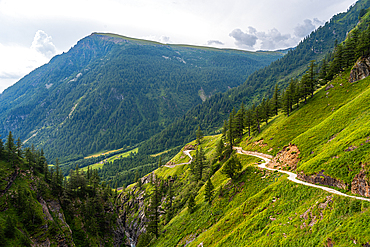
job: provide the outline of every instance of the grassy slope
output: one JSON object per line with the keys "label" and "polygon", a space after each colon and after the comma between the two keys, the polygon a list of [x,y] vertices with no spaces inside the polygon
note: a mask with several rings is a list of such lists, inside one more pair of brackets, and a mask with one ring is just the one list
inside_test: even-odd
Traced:
{"label": "grassy slope", "polygon": [[[289,143],[296,144],[301,152],[300,156],[301,160],[296,171],[302,171],[308,174],[313,174],[325,169],[327,175],[343,181],[349,185],[353,178],[361,170],[361,164],[368,163],[370,156],[370,145],[368,140],[370,136],[369,121],[370,108],[368,103],[370,98],[370,77],[355,83],[348,83],[349,70],[347,71],[330,82],[335,87],[325,91],[325,87],[321,88],[307,104],[295,111],[288,117],[281,114],[265,127],[263,132],[250,140],[245,138],[241,145],[246,149],[252,149],[275,155],[280,150]],[[265,146],[253,145],[253,142],[264,139]],[[351,151],[344,151],[353,146],[358,147]]]}
{"label": "grassy slope", "polygon": [[[199,190],[196,198],[197,210],[190,215],[186,207],[161,230],[163,232],[153,246],[182,246],[189,242],[188,246],[198,246],[201,242],[205,246],[323,246],[332,241],[337,246],[347,246],[370,243],[370,232],[367,226],[370,222],[370,203],[333,195],[318,189],[292,183],[280,174],[256,169],[253,165],[258,159],[246,156],[238,155],[243,163],[243,174],[232,184],[219,170],[210,178],[215,187],[215,195],[211,206],[204,201],[204,186]],[[335,87],[326,91],[324,87],[315,93],[314,97],[288,117],[281,114],[263,127],[263,132],[252,139],[245,136],[241,144],[245,148],[267,153],[271,147],[273,156],[289,143],[297,144],[301,152],[298,170],[310,174],[320,171],[324,169],[326,174],[350,184],[354,176],[360,171],[361,164],[369,161],[370,116],[368,103],[370,98],[370,78],[352,84],[348,82],[349,70],[329,82]],[[178,179],[185,181],[189,176],[189,165],[172,168],[161,168],[155,172],[161,178],[177,175]],[[209,159],[214,154],[215,144],[219,136],[215,137],[203,145]],[[262,139],[266,145],[254,145],[254,142]],[[358,147],[352,151],[344,151],[352,146]],[[223,189],[219,192],[221,185]]]}
{"label": "grassy slope", "polygon": [[[219,170],[210,178],[215,187],[215,193],[212,206],[204,201],[204,185],[199,191],[195,200],[197,205],[194,213],[190,214],[186,207],[161,230],[162,234],[151,246],[182,246],[190,242],[189,246],[198,246],[201,242],[205,246],[314,246],[325,245],[330,239],[340,246],[350,246],[355,241],[362,244],[370,242],[370,232],[367,226],[370,222],[370,203],[355,200],[332,195],[321,190],[292,183],[279,173],[261,170],[254,167],[255,163],[260,160],[256,158],[237,154],[243,165],[243,173],[235,182],[231,182]],[[182,189],[186,190],[186,181],[189,176],[188,164],[170,169],[163,167],[157,170],[156,174],[162,178],[175,175],[185,183]],[[211,154],[214,149],[214,142],[220,137],[216,137],[210,146],[203,146]],[[322,207],[326,201],[330,201],[327,208]],[[220,187],[224,188],[220,194]],[[308,211],[307,216],[303,215]]]}

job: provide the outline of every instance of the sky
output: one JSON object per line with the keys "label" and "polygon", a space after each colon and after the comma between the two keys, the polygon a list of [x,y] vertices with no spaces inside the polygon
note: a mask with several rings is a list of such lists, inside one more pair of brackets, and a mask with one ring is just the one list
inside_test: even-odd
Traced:
{"label": "sky", "polygon": [[357,0],[177,0],[37,0],[0,0],[0,93],[36,68],[50,61],[53,56],[66,52],[80,40],[94,32],[108,32],[130,37],[158,41],[164,43],[209,46],[220,48],[230,48],[253,51],[260,50],[272,50],[283,49],[296,46],[302,39],[337,13],[346,11]]}

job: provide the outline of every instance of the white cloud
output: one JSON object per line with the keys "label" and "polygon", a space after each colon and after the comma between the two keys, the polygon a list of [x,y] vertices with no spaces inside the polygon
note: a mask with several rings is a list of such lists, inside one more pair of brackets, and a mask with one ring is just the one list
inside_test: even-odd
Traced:
{"label": "white cloud", "polygon": [[45,57],[50,58],[56,54],[57,50],[55,46],[52,42],[52,37],[48,35],[43,31],[42,30],[38,30],[35,35],[34,39],[32,43],[31,48],[44,55]]}
{"label": "white cloud", "polygon": [[255,46],[258,39],[258,37],[254,34],[256,33],[244,32],[239,29],[234,29],[229,35],[229,36],[234,38],[235,39],[235,43],[238,47],[245,48],[252,48]]}
{"label": "white cloud", "polygon": [[5,89],[15,83],[25,75],[29,73],[36,68],[48,62],[51,57],[56,54],[57,50],[51,41],[51,37],[44,32],[40,30],[36,32],[33,43],[30,47],[21,46],[17,45],[4,45],[0,43],[0,54],[7,59],[0,59],[0,93]]}
{"label": "white cloud", "polygon": [[170,37],[166,36],[162,36],[159,38],[159,42],[162,43],[166,43],[164,44],[170,43]]}
{"label": "white cloud", "polygon": [[305,37],[311,33],[315,28],[315,26],[311,20],[307,19],[305,19],[304,22],[304,24],[298,24],[294,29],[294,34],[298,37]]}
{"label": "white cloud", "polygon": [[282,34],[278,29],[274,28],[266,32],[259,32],[256,28],[249,26],[247,31],[243,32],[243,31],[239,29],[235,29],[228,35],[233,38],[234,38],[234,42],[238,47],[247,49],[256,50],[254,49],[271,50],[283,49],[285,48],[294,47],[302,38],[307,36],[319,26],[324,24],[316,18],[312,19],[314,20],[305,19],[302,24],[298,24],[294,29],[294,35],[288,34]]}
{"label": "white cloud", "polygon": [[215,46],[222,45],[220,46],[224,45],[224,43],[218,40],[209,40],[207,43],[207,45],[217,45]]}

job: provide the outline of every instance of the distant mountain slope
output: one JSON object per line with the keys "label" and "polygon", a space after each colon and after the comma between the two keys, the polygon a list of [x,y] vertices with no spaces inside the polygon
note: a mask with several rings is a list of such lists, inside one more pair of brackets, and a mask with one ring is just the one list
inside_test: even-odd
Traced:
{"label": "distant mountain slope", "polygon": [[179,119],[164,130],[143,144],[142,152],[154,153],[173,146],[183,145],[195,138],[195,130],[199,124],[207,134],[214,134],[222,125],[223,121],[227,119],[233,107],[238,108],[242,102],[250,106],[261,101],[263,97],[267,96],[271,97],[275,84],[279,83],[280,88],[284,88],[290,79],[300,77],[305,71],[310,61],[313,60],[319,61],[325,57],[329,52],[333,50],[336,42],[339,43],[345,40],[347,34],[359,21],[359,16],[360,12],[370,7],[370,0],[360,0],[353,6],[349,8],[347,12],[338,14],[332,17],[330,21],[312,33],[307,37],[295,48],[291,50],[282,58],[274,62],[270,65],[253,73],[244,84],[221,95],[216,95],[211,98],[202,104],[195,107],[186,114],[183,119]]}
{"label": "distant mountain slope", "polygon": [[269,64],[284,54],[280,52],[250,52],[178,45],[166,45],[154,42],[134,39],[112,34],[101,34],[95,33],[81,40],[69,52],[56,56],[47,64],[37,69],[3,92],[0,96],[0,135],[4,137],[10,130],[28,143],[33,143],[39,148],[44,148],[49,158],[63,157],[76,158],[99,151],[131,146],[147,139],[164,128],[175,119],[210,96],[240,85],[252,72]]}

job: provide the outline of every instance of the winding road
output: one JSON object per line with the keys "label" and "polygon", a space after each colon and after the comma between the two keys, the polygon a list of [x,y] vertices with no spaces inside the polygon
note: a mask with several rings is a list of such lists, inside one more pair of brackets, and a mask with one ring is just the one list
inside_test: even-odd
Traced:
{"label": "winding road", "polygon": [[[362,197],[348,195],[334,189],[302,181],[297,179],[297,174],[287,171],[270,168],[266,167],[266,166],[273,158],[273,156],[261,153],[250,151],[246,151],[244,150],[240,147],[232,147],[238,152],[236,153],[253,156],[263,159],[266,163],[259,164],[258,167],[260,168],[278,172],[288,174],[288,180],[292,181],[292,182],[312,187],[321,189],[330,193],[342,196],[370,202],[370,198],[366,198]],[[190,161],[189,162],[171,165],[165,165],[165,167],[172,168],[180,165],[184,165],[189,164],[192,162],[193,158],[190,154],[191,150],[187,150],[182,152],[189,157]]]}
{"label": "winding road", "polygon": [[276,171],[287,174],[289,175],[288,180],[289,180],[296,183],[304,185],[321,189],[330,193],[338,195],[352,198],[365,201],[369,201],[370,203],[370,198],[359,197],[355,196],[348,195],[331,188],[326,187],[302,181],[297,179],[297,174],[288,171],[280,170],[275,169],[266,167],[266,165],[270,162],[273,157],[272,156],[260,153],[248,151],[243,150],[241,147],[234,147],[234,148],[237,152],[237,153],[254,156],[262,159],[266,162],[265,163],[259,164],[258,167],[269,170],[274,171]]}
{"label": "winding road", "polygon": [[165,165],[165,167],[172,168],[177,167],[175,166],[190,164],[192,162],[193,158],[190,154],[191,151],[194,151],[192,150],[186,150],[182,152],[190,158],[190,161],[183,163],[171,165]]}

